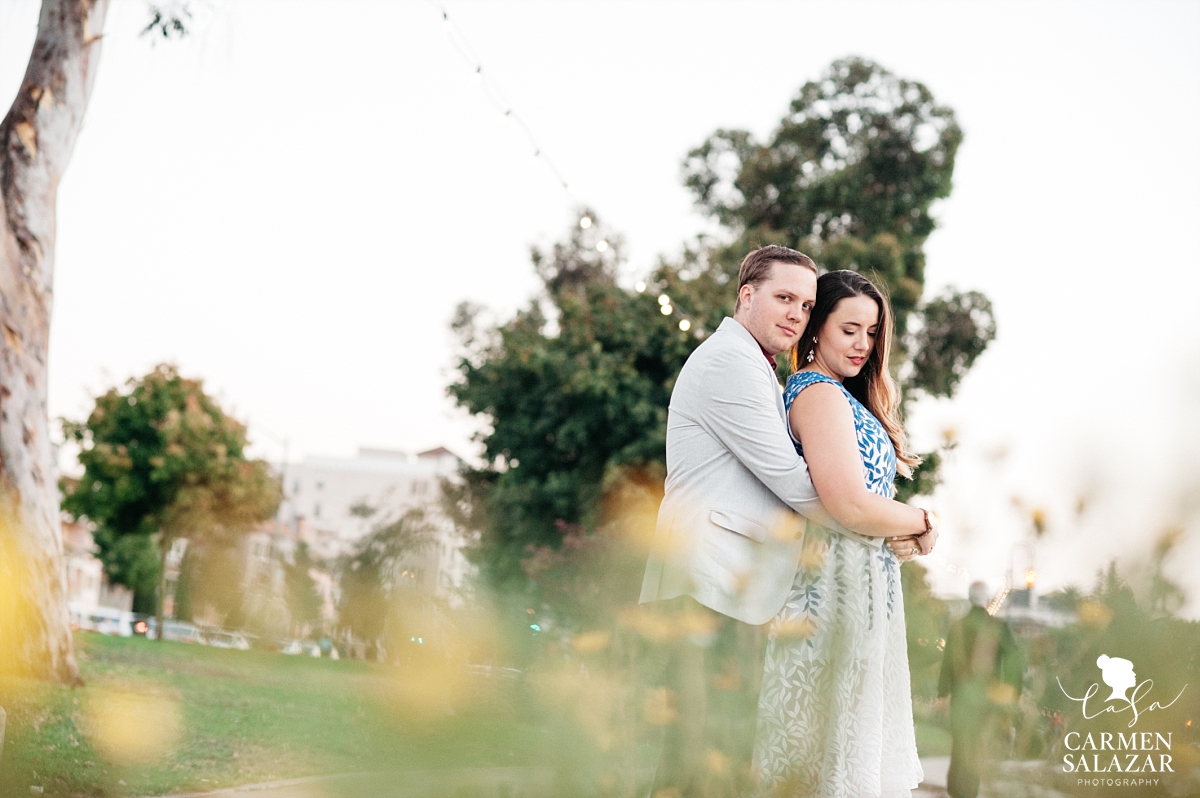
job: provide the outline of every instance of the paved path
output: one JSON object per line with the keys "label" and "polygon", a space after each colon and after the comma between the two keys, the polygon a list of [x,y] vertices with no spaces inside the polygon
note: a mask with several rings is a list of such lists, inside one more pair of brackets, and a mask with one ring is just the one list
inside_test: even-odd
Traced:
{"label": "paved path", "polygon": [[295,779],[248,785],[212,791],[175,794],[164,798],[337,798],[353,796],[367,798],[499,798],[523,798],[527,796],[550,796],[555,770],[546,767],[538,768],[503,767],[420,771],[355,773]]}
{"label": "paved path", "polygon": [[[524,798],[554,795],[554,769],[547,767],[501,767],[418,771],[353,773],[276,781],[211,791],[176,794],[162,798],[337,798],[352,796],[366,798]],[[949,758],[922,758],[925,780],[913,798],[947,798],[945,787]],[[654,769],[639,772],[639,780],[648,788]]]}
{"label": "paved path", "polygon": [[947,774],[949,767],[949,757],[928,757],[920,759],[925,778],[918,789],[914,793],[914,798],[947,798],[948,794],[945,789],[947,782]]}

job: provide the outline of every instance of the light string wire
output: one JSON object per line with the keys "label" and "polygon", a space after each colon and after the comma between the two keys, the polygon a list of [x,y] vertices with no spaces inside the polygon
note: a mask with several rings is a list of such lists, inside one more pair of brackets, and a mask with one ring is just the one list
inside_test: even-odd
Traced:
{"label": "light string wire", "polygon": [[[447,38],[470,70],[488,101],[501,116],[512,121],[521,129],[535,157],[543,163],[566,193],[575,201],[579,199],[566,179],[550,157],[541,146],[531,127],[513,107],[497,83],[485,69],[481,61],[458,26],[454,24],[444,3],[439,0],[429,0],[430,5],[440,14],[442,26]],[[694,326],[697,337],[704,336],[704,331],[684,309],[663,293],[658,297],[659,309],[663,315],[670,316],[678,312],[681,317],[677,327],[683,332],[690,332]],[[650,287],[645,279],[637,280],[635,290],[642,294]],[[592,225],[592,219],[584,214],[579,221],[581,227],[587,229]],[[598,251],[603,252],[608,248],[608,242],[602,238],[595,246]]]}
{"label": "light string wire", "polygon": [[441,22],[447,38],[462,58],[479,84],[484,95],[501,116],[512,121],[520,128],[533,152],[533,156],[542,162],[565,192],[574,199],[577,199],[570,184],[540,144],[531,127],[513,107],[497,83],[484,68],[482,63],[473,50],[460,29],[453,22],[444,4],[438,0],[429,0],[431,6],[435,7],[441,18]]}

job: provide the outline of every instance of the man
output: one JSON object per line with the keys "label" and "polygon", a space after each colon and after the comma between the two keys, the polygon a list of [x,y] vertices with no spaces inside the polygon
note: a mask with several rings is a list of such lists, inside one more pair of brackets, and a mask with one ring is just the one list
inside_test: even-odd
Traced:
{"label": "man", "polygon": [[947,789],[952,798],[974,798],[978,795],[982,769],[987,759],[989,745],[995,741],[1004,717],[1004,709],[1014,705],[1021,692],[1023,665],[1019,649],[1006,622],[989,614],[985,608],[990,595],[986,583],[975,581],[969,589],[970,610],[966,616],[952,625],[947,637],[939,680],[938,696],[950,698],[952,747]]}
{"label": "man", "polygon": [[[763,636],[759,630],[745,628],[767,623],[784,605],[797,571],[803,540],[804,516],[828,528],[841,530],[821,505],[803,459],[796,452],[787,431],[785,410],[773,357],[794,347],[805,328],[817,291],[817,266],[807,255],[774,244],[749,253],[740,267],[735,312],[691,355],[681,371],[672,392],[667,425],[667,479],[640,602],[666,601],[679,629],[686,630],[672,654],[669,669],[675,701],[653,793],[678,796],[738,794],[737,774],[748,771],[749,743],[752,739]],[[720,723],[710,723],[706,707],[715,700],[709,671],[723,665],[718,681],[729,685],[730,657],[717,664],[723,649],[742,656],[741,696]],[[911,558],[916,543],[910,539],[888,542],[902,561]],[[709,725],[733,737],[733,742],[715,743]],[[921,553],[928,553],[937,537],[935,532],[920,539]],[[734,773],[715,789],[714,773]]]}

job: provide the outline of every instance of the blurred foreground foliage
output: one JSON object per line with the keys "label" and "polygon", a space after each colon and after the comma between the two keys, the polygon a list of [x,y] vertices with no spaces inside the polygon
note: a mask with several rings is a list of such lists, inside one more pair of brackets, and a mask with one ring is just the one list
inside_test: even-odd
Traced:
{"label": "blurred foreground foliage", "polygon": [[[1045,606],[1072,614],[1076,620],[1059,628],[1014,624],[1026,664],[1023,692],[1018,702],[1005,710],[1010,734],[994,741],[993,760],[1025,760],[1027,766],[1018,769],[993,763],[986,774],[988,794],[1021,796],[1045,794],[1046,788],[1081,797],[1113,794],[1107,778],[1151,778],[1136,787],[1138,796],[1200,796],[1200,690],[1200,622],[1180,619],[1159,600],[1163,577],[1160,560],[1146,573],[1134,568],[1123,573],[1114,562],[1098,573],[1091,591],[1070,587],[1039,598]],[[1113,751],[1080,750],[1089,734],[1099,747],[1103,734],[1117,746],[1118,734],[1147,734],[1158,750],[1150,752],[1157,768],[1161,765],[1160,753],[1171,758],[1167,772],[1117,773],[1111,766]],[[1136,722],[1128,705],[1107,700],[1113,689],[1105,684],[1097,659],[1103,655],[1131,660],[1138,684],[1127,695],[1137,697],[1138,715]],[[1094,767],[1093,753],[1108,773],[1064,772],[1064,756],[1077,767],[1081,755],[1086,755],[1088,767]],[[1082,705],[1068,697],[1082,698],[1092,691],[1085,718]],[[1118,751],[1123,768],[1131,751]],[[1099,785],[1082,782],[1097,775],[1102,778]],[[1078,734],[1068,748],[1066,735]],[[1156,737],[1170,738],[1168,748]],[[1136,760],[1144,766],[1144,752]]]}

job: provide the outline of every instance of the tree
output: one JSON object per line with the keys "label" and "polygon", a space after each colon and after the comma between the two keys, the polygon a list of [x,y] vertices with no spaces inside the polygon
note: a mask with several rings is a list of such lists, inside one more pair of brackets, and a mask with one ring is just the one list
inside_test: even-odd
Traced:
{"label": "tree", "polygon": [[[883,284],[896,312],[898,367],[914,351],[906,387],[935,396],[950,396],[965,373],[996,334],[989,301],[980,294],[950,292],[921,306],[925,269],[924,242],[937,226],[930,209],[950,194],[956,153],[963,136],[952,110],[937,103],[927,86],[901,78],[863,58],[846,58],[834,62],[818,80],[805,83],[769,140],[761,144],[746,130],[720,130],[686,156],[683,171],[685,184],[692,190],[699,208],[719,221],[733,235],[733,244],[718,251],[729,274],[744,252],[762,243],[779,242],[811,253],[826,269],[855,269]],[[915,313],[922,323],[914,336],[909,323]]]}
{"label": "tree", "polygon": [[698,341],[692,332],[680,330],[678,316],[663,315],[656,297],[623,288],[615,281],[622,247],[619,238],[603,229],[593,212],[584,211],[587,227],[578,226],[549,252],[532,251],[533,262],[546,288],[545,294],[499,327],[480,329],[478,308],[462,305],[453,325],[466,352],[459,365],[460,377],[448,390],[462,407],[491,421],[491,431],[483,438],[485,467],[464,471],[468,505],[487,508],[476,520],[483,525],[475,560],[498,585],[509,587],[525,583],[522,562],[539,546],[559,547],[565,533],[579,525],[590,531],[596,527],[605,489],[624,471],[651,467],[661,482],[667,405],[673,380]]}
{"label": "tree", "polygon": [[423,610],[419,582],[420,575],[409,561],[434,543],[436,528],[425,508],[410,508],[397,518],[379,523],[339,564],[339,584],[341,592],[338,608],[339,622],[360,639],[377,645],[384,640],[393,641],[402,639],[404,630],[412,624],[413,617]]}
{"label": "tree", "polygon": [[64,436],[81,447],[79,460],[85,471],[77,480],[63,480],[63,510],[76,518],[85,519],[95,526],[100,558],[113,580],[126,583],[133,575],[123,569],[122,540],[153,541],[158,553],[157,590],[158,630],[161,639],[166,576],[165,559],[173,541],[182,537],[199,544],[227,545],[258,522],[271,517],[279,506],[280,488],[265,461],[245,458],[246,429],[204,392],[201,381],[180,377],[175,367],[162,364],[142,378],[128,380],[124,390],[113,388],[97,398],[95,408],[84,422],[63,421]]}
{"label": "tree", "polygon": [[[730,312],[740,258],[753,247],[778,242],[810,252],[826,268],[850,268],[867,274],[888,291],[896,310],[899,345],[891,366],[905,381],[907,392],[948,397],[995,334],[990,305],[981,294],[952,292],[924,303],[924,241],[936,226],[930,208],[950,192],[955,154],[962,135],[951,110],[936,103],[928,89],[862,59],[835,61],[820,79],[804,84],[778,128],[764,144],[745,131],[718,131],[684,159],[683,176],[699,207],[723,225],[722,239],[697,238],[676,258],[666,259],[634,290],[617,283],[621,242],[586,209],[567,237],[548,252],[533,250],[533,263],[545,290],[510,320],[496,326],[481,323],[481,309],[463,305],[453,325],[464,351],[450,393],[461,406],[490,423],[481,437],[485,463],[464,473],[463,494],[457,502],[458,520],[479,532],[475,560],[496,584],[538,594],[531,572],[563,574],[561,567],[543,568],[549,549],[589,550],[578,539],[605,526],[604,497],[629,479],[662,483],[666,412],[673,381],[689,354]],[[934,489],[938,456],[934,451],[910,483],[901,483],[901,498]]]}
{"label": "tree", "polygon": [[[0,597],[0,650],[6,652],[0,666],[71,683],[79,679],[70,636],[63,580],[61,528],[47,406],[47,361],[55,256],[56,200],[58,184],[71,157],[96,76],[108,0],[43,0],[37,33],[24,78],[8,112],[0,123],[0,328],[0,512],[0,580],[14,595]],[[186,7],[174,11],[152,8],[152,19],[145,31],[181,36]]]}
{"label": "tree", "polygon": [[321,611],[323,600],[310,573],[315,566],[307,545],[301,541],[297,546],[292,559],[284,562],[284,586],[293,635],[299,636],[303,627],[313,626],[321,620]]}

